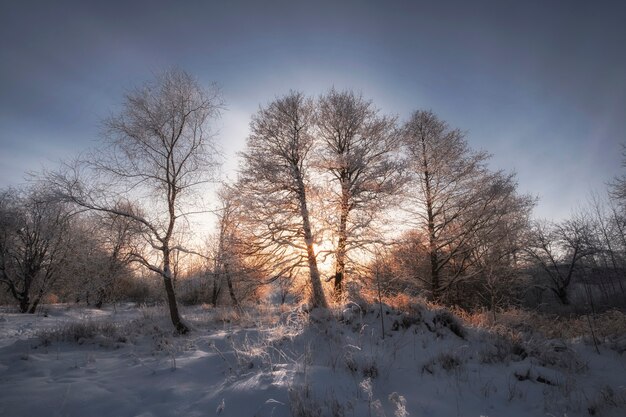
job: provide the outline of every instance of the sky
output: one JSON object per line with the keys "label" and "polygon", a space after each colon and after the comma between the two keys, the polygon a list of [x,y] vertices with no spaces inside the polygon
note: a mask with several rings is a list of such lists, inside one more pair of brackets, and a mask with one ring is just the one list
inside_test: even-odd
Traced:
{"label": "sky", "polygon": [[243,150],[251,115],[262,105],[294,88],[315,97],[333,88],[356,90],[382,110],[405,121],[415,109],[431,110],[452,126],[463,130],[471,147],[492,153],[491,168],[516,172],[520,191],[540,197],[535,216],[559,221],[584,202],[592,191],[603,193],[607,182],[622,172],[622,149],[626,136],[626,2],[616,1],[309,1],[181,1],[177,2],[143,1],[2,1],[0,4],[0,188],[22,184],[26,172],[48,167],[99,144],[102,119],[118,111],[125,92],[152,78],[155,73],[177,66],[196,76],[205,85],[215,81],[222,89],[227,108],[215,125],[225,158],[224,174],[234,178],[238,151]]}

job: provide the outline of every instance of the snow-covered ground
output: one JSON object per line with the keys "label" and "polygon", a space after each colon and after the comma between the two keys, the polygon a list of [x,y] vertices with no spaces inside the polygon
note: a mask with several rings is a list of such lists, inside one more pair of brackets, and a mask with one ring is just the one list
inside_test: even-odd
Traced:
{"label": "snow-covered ground", "polygon": [[0,312],[0,416],[292,416],[585,416],[589,415],[626,416],[626,354],[600,346],[600,354],[582,341],[545,340],[540,338],[519,339],[462,325],[447,312],[418,307],[409,314],[384,308],[382,323],[378,306],[363,308],[354,305],[341,311],[304,313],[297,310],[252,309],[238,316],[229,310],[194,307],[183,308],[184,317],[195,329],[189,336],[174,336],[165,310],[159,307],[137,308],[129,304],[100,310],[59,305],[45,307],[47,315],[28,315]]}

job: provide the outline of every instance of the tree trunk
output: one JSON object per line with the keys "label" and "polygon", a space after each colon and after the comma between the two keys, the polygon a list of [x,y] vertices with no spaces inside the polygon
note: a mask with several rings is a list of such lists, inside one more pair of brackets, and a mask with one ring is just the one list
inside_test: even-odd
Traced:
{"label": "tree trunk", "polygon": [[336,260],[334,282],[334,297],[337,302],[341,301],[343,293],[343,282],[345,274],[346,242],[347,244],[347,222],[349,211],[348,192],[346,188],[342,186],[342,197],[340,219],[338,234],[338,240],[336,254]]}
{"label": "tree trunk", "polygon": [[28,313],[30,314],[34,314],[40,302],[44,295],[44,290],[42,287],[31,304]]}
{"label": "tree trunk", "polygon": [[27,268],[24,274],[24,286],[22,291],[16,291],[19,297],[18,298],[20,305],[20,312],[25,313],[29,312],[29,308],[31,303],[30,296],[30,289],[33,278],[32,278],[37,271],[33,272],[32,268]]}
{"label": "tree trunk", "polygon": [[438,264],[438,256],[433,244],[431,239],[430,244],[430,255],[431,277],[431,298],[433,301],[437,301],[441,298],[442,292],[440,286],[440,282]]}
{"label": "tree trunk", "polygon": [[217,307],[218,298],[220,290],[218,284],[218,277],[221,276],[217,273],[214,273],[213,276],[214,277],[213,282],[212,296],[211,301],[214,308]]}
{"label": "tree trunk", "polygon": [[29,310],[28,311],[29,314],[33,314],[35,313],[37,308],[40,301],[40,298],[37,298],[31,305]]}
{"label": "tree trunk", "polygon": [[20,300],[19,299],[20,312],[22,313],[26,313],[28,312],[30,303],[28,295],[24,294]]}
{"label": "tree trunk", "polygon": [[334,278],[334,291],[333,295],[336,302],[341,302],[343,295],[343,280],[345,268],[345,265],[340,265],[338,259],[335,273]]}
{"label": "tree trunk", "polygon": [[570,303],[566,288],[562,287],[557,289],[553,289],[554,293],[556,294],[560,302],[564,305],[570,305]]}
{"label": "tree trunk", "polygon": [[310,278],[312,286],[312,294],[311,301],[312,307],[316,307],[327,308],[328,306],[322,287],[319,271],[317,266],[316,257],[313,246],[312,238],[306,239],[307,255],[307,259],[310,272]]}
{"label": "tree trunk", "polygon": [[224,264],[224,269],[226,277],[228,289],[234,307],[238,307],[238,301],[235,294],[231,278],[230,273],[228,269],[228,264]]}
{"label": "tree trunk", "polygon": [[429,252],[431,275],[431,299],[434,301],[438,301],[442,295],[441,292],[439,270],[439,263],[437,249],[437,238],[435,228],[434,206],[431,185],[431,177],[426,152],[427,152],[425,140],[423,137],[422,140],[423,169],[426,206],[428,222]]}
{"label": "tree trunk", "polygon": [[163,272],[162,276],[167,298],[171,321],[179,334],[185,334],[189,332],[188,326],[184,324],[179,314],[174,288],[171,275],[170,262],[170,254],[168,249],[166,248],[163,252],[164,259]]}
{"label": "tree trunk", "polygon": [[316,307],[327,308],[328,306],[323,290],[321,282],[320,275],[317,264],[316,256],[313,245],[313,239],[308,210],[306,199],[306,194],[304,184],[299,174],[297,178],[299,191],[298,195],[301,214],[303,225],[304,238],[307,251],[307,259],[309,268],[311,285],[312,285],[312,294],[311,301],[312,307]]}
{"label": "tree trunk", "polygon": [[97,297],[95,305],[96,308],[101,309],[104,303],[104,301],[106,297],[106,293],[104,288],[99,288],[97,292]]}

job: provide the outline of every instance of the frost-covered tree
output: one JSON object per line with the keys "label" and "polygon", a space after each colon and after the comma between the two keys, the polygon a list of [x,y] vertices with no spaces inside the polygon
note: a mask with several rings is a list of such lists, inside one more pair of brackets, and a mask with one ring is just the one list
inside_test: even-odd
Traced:
{"label": "frost-covered tree", "polygon": [[40,190],[19,191],[10,189],[0,193],[0,283],[3,284],[17,302],[22,313],[34,313],[45,295],[49,292],[61,275],[70,255],[71,244],[70,219],[71,213],[65,204],[56,201]]}
{"label": "frost-covered tree", "polygon": [[313,128],[314,122],[314,103],[300,92],[291,92],[261,108],[253,117],[250,125],[251,133],[247,140],[246,150],[242,154],[239,188],[245,195],[248,210],[247,219],[250,244],[259,249],[258,256],[270,253],[282,263],[276,267],[284,272],[305,262],[308,267],[309,282],[311,289],[310,303],[315,307],[326,307],[327,303],[322,287],[314,245],[315,239],[309,200],[311,191],[310,179],[312,148],[314,144]]}
{"label": "frost-covered tree", "polygon": [[525,284],[521,271],[523,267],[524,251],[527,244],[527,235],[530,225],[530,216],[536,200],[529,196],[515,194],[515,183],[509,182],[506,189],[499,190],[500,200],[494,208],[493,216],[481,227],[477,229],[469,244],[473,248],[464,279],[470,282],[470,288],[475,288],[476,294],[468,294],[468,304],[479,304],[487,306],[495,314],[497,308],[519,301],[519,295],[523,293]]}
{"label": "frost-covered tree", "polygon": [[403,183],[403,176],[398,157],[399,137],[394,118],[382,116],[372,103],[351,91],[339,92],[332,89],[318,100],[316,136],[320,142],[319,151],[319,168],[329,175],[332,187],[329,191],[330,199],[334,209],[331,218],[335,235],[335,263],[334,284],[335,298],[341,299],[347,260],[350,250],[363,247],[373,241],[372,233],[375,228],[375,223],[390,205],[391,201]]}
{"label": "frost-covered tree", "polygon": [[61,197],[82,207],[127,218],[141,231],[143,243],[132,252],[132,259],[159,275],[163,281],[171,319],[178,332],[184,333],[189,330],[179,315],[173,281],[173,264],[177,252],[181,251],[179,231],[184,219],[198,211],[199,185],[213,180],[217,161],[210,123],[219,113],[222,103],[218,90],[213,86],[206,89],[192,76],[181,70],[170,70],[126,94],[120,113],[105,120],[104,147],[85,160],[70,167],[64,172],[53,175],[51,179]]}
{"label": "frost-covered tree", "polygon": [[253,294],[263,282],[262,276],[267,269],[262,256],[258,256],[248,243],[245,231],[245,218],[248,208],[243,202],[237,189],[230,185],[224,183],[217,193],[219,204],[217,211],[217,227],[210,257],[212,261],[211,275],[213,279],[212,303],[216,306],[223,284],[226,285],[231,303],[234,307],[238,307],[241,301]]}
{"label": "frost-covered tree", "polygon": [[416,111],[403,127],[403,140],[412,177],[405,206],[415,221],[418,229],[423,232],[429,263],[428,274],[416,277],[427,285],[433,299],[439,299],[456,284],[471,278],[480,271],[476,262],[481,259],[479,251],[485,251],[496,236],[500,225],[519,211],[526,211],[534,203],[526,196],[517,196],[514,176],[499,172],[491,172],[487,167],[488,153],[473,151],[468,145],[461,131],[450,127],[430,111]]}
{"label": "frost-covered tree", "polygon": [[130,265],[130,254],[138,234],[134,227],[134,223],[127,218],[109,213],[97,213],[93,212],[80,217],[73,222],[72,232],[72,256],[68,263],[63,281],[58,289],[60,295],[65,295],[66,300],[70,295],[76,300],[82,300],[99,308],[106,302],[112,301],[119,286],[124,279],[133,275]]}
{"label": "frost-covered tree", "polygon": [[238,307],[238,300],[234,290],[233,277],[238,271],[238,255],[237,251],[238,243],[236,234],[239,220],[238,217],[238,208],[235,199],[235,193],[232,188],[225,186],[218,193],[218,198],[220,202],[220,206],[218,212],[218,243],[217,252],[215,258],[215,267],[216,281],[223,278],[226,282],[230,298],[233,306]]}

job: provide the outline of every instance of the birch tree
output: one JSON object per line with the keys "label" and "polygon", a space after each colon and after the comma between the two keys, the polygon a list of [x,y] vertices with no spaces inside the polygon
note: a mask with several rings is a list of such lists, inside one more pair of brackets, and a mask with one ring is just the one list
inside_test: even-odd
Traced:
{"label": "birch tree", "polygon": [[250,125],[251,133],[247,140],[246,150],[242,154],[242,163],[239,183],[241,191],[245,193],[247,198],[249,231],[257,247],[263,251],[269,251],[281,257],[283,264],[277,267],[285,271],[304,262],[308,268],[309,282],[311,289],[310,303],[314,307],[328,307],[322,287],[315,248],[314,224],[309,210],[311,153],[314,142],[312,132],[314,120],[314,104],[301,93],[293,91],[261,108],[253,118]]}
{"label": "birch tree", "polygon": [[333,89],[319,99],[317,118],[317,136],[320,141],[319,164],[321,169],[330,175],[331,182],[334,186],[331,191],[331,200],[336,215],[332,217],[336,236],[335,251],[334,294],[337,300],[341,299],[347,259],[350,251],[373,242],[366,234],[374,229],[375,222],[387,208],[404,181],[397,153],[399,148],[399,137],[394,118],[381,116],[371,101],[367,101],[350,91],[339,92]]}
{"label": "birch tree", "polygon": [[491,172],[487,167],[488,153],[473,151],[468,145],[461,131],[450,127],[430,111],[416,111],[404,126],[403,140],[412,177],[409,193],[410,205],[407,209],[415,220],[418,228],[424,231],[429,261],[429,273],[423,277],[415,277],[427,283],[432,299],[439,299],[454,285],[460,281],[468,279],[480,270],[475,268],[479,259],[477,239],[482,236],[481,242],[488,242],[502,222],[506,222],[508,217],[533,204],[531,199],[516,196],[516,186],[513,175],[507,175],[502,172]]}
{"label": "birch tree", "polygon": [[181,70],[169,70],[126,95],[120,112],[105,120],[104,147],[85,159],[51,178],[61,197],[82,207],[127,218],[133,222],[143,238],[143,248],[132,251],[132,259],[160,276],[163,282],[172,323],[180,334],[189,330],[179,315],[173,281],[172,264],[177,251],[186,250],[177,244],[177,233],[183,220],[202,209],[197,205],[199,186],[213,179],[218,160],[210,124],[219,114],[222,103],[219,91],[213,86],[205,88],[193,77]]}

